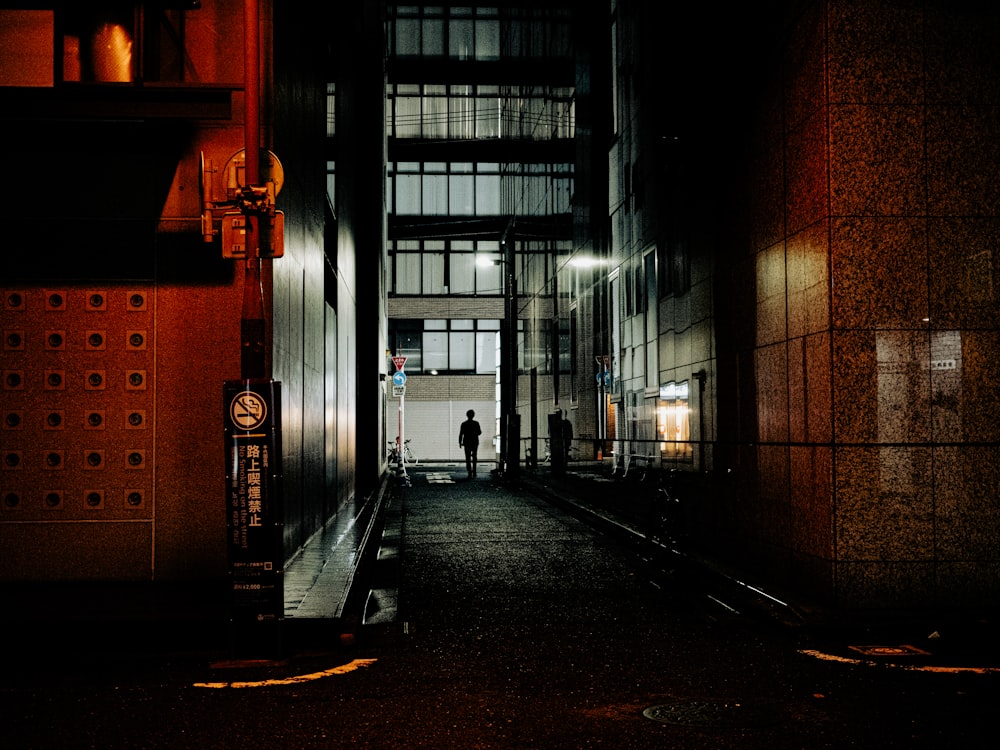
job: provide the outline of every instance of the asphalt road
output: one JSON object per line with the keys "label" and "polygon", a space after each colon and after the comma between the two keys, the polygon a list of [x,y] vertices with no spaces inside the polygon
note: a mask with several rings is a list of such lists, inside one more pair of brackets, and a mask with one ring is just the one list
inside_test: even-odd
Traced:
{"label": "asphalt road", "polygon": [[496,486],[487,476],[466,482],[457,467],[411,471],[412,483],[393,501],[386,566],[378,585],[399,590],[396,609],[377,612],[379,620],[330,647],[297,652],[284,661],[233,664],[214,652],[75,654],[57,659],[22,654],[0,680],[0,745],[9,750],[24,748],[677,748],[982,748],[995,746],[995,705],[1000,692],[1000,674],[989,669],[922,669],[906,652],[885,656],[902,643],[879,641],[874,633],[801,634],[742,613],[681,568],[661,572],[631,548],[531,494]]}

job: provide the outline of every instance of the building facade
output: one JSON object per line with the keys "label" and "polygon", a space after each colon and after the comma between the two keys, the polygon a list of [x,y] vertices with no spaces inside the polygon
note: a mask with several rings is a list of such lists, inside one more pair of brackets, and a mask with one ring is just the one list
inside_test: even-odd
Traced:
{"label": "building facade", "polygon": [[[574,458],[609,463],[627,453],[679,471],[690,533],[700,549],[842,606],[974,606],[1000,588],[997,355],[1000,322],[994,253],[998,222],[996,110],[1000,103],[1000,13],[979,3],[815,0],[745,4],[722,13],[642,0],[341,7],[327,18],[260,1],[260,140],[282,165],[283,253],[261,262],[267,375],[282,383],[283,544],[286,557],[382,483],[388,444],[402,433],[420,459],[459,462],[458,425],[472,407],[505,470],[532,463],[561,419],[573,425]],[[12,146],[7,250],[0,260],[2,349],[0,532],[8,580],[177,579],[222,576],[226,563],[221,383],[240,376],[246,263],[225,257],[221,227],[248,120],[242,1],[129,4],[126,13],[33,2],[31,11],[0,2],[0,115]],[[404,357],[405,386],[393,382],[393,357]]]}
{"label": "building facade", "polygon": [[[664,457],[702,474],[689,499],[701,545],[826,600],[846,606],[974,605],[998,592],[998,569],[996,345],[998,308],[993,250],[998,202],[990,177],[997,165],[995,114],[998,101],[998,13],[982,4],[813,2],[758,4],[720,18],[685,18],[653,3],[619,1],[613,11],[617,69],[616,136],[612,143],[612,332],[626,437],[691,439]],[[697,60],[697,86],[691,59],[666,52],[692,27],[711,33],[713,54]]]}
{"label": "building facade", "polygon": [[[489,460],[502,452],[507,413],[526,410],[529,403],[550,411],[555,405],[574,406],[565,395],[561,403],[551,385],[569,365],[568,326],[553,313],[551,286],[557,256],[567,260],[573,248],[574,152],[577,122],[578,28],[589,4],[545,2],[442,6],[388,6],[389,238],[389,315],[391,354],[406,357],[406,389],[402,406],[405,437],[421,459],[455,461],[461,458],[456,434],[468,408],[474,409],[485,430],[479,458]],[[519,385],[515,391],[503,364],[516,356]],[[538,434],[544,423],[522,423],[521,434]],[[528,446],[517,433],[509,439],[521,457]],[[533,400],[519,381],[534,372]],[[554,340],[560,341],[561,358],[552,359]]]}
{"label": "building facade", "polygon": [[[384,465],[377,450],[357,451],[359,438],[376,447],[382,440],[380,380],[385,339],[383,275],[383,56],[378,45],[362,44],[383,34],[378,9],[359,8],[338,17],[343,43],[329,46],[330,26],[268,1],[214,0],[210,2],[69,4],[60,2],[0,4],[0,118],[12,149],[12,179],[3,190],[11,219],[0,269],[0,326],[3,330],[0,450],[0,542],[5,552],[4,581],[142,581],[225,580],[227,572],[226,444],[223,438],[223,382],[244,377],[242,357],[245,290],[261,295],[266,339],[262,375],[281,383],[282,556],[290,558],[335,514],[349,512],[378,486]],[[285,221],[280,257],[261,260],[259,281],[223,239],[225,215],[234,211],[233,189],[242,186],[248,130],[258,130],[264,174]],[[336,161],[352,190],[326,190],[327,161]],[[333,129],[331,96],[340,97],[339,110],[367,113],[339,123],[346,146]]]}

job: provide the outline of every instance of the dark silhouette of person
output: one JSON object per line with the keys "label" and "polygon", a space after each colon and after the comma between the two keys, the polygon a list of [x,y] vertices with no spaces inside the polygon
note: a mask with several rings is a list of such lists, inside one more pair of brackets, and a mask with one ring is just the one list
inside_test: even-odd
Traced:
{"label": "dark silhouette of person", "polygon": [[461,425],[458,438],[459,447],[464,447],[467,472],[470,479],[476,475],[477,457],[481,429],[480,424],[474,419],[475,411],[471,409],[466,412],[467,419]]}
{"label": "dark silhouette of person", "polygon": [[570,450],[573,437],[573,427],[571,421],[564,416],[561,423],[562,433],[562,446],[564,458],[564,461],[568,463],[570,455]]}

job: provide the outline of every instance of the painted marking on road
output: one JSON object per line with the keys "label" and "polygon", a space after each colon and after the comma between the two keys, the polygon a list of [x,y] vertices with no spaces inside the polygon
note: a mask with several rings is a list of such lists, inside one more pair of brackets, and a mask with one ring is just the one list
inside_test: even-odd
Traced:
{"label": "painted marking on road", "polygon": [[302,675],[296,675],[279,679],[271,679],[256,681],[200,682],[192,686],[197,687],[218,689],[225,688],[252,688],[291,685],[323,679],[331,676],[344,674],[352,672],[360,668],[369,666],[377,661],[377,659],[356,659],[349,663],[333,667],[329,669]]}
{"label": "painted marking on road", "polygon": [[454,483],[454,480],[451,474],[447,472],[428,472],[426,475],[428,483],[435,484]]}
{"label": "painted marking on road", "polygon": [[923,656],[930,655],[930,652],[924,651],[914,646],[904,644],[900,646],[847,646],[852,650],[856,651],[866,656],[908,656],[919,655]]}
{"label": "painted marking on road", "polygon": [[798,650],[803,655],[810,656],[821,660],[863,666],[870,666],[891,668],[919,672],[952,674],[963,673],[986,674],[1000,674],[1000,667],[974,667],[922,665],[889,663],[863,659],[844,657],[826,653],[819,650]]}

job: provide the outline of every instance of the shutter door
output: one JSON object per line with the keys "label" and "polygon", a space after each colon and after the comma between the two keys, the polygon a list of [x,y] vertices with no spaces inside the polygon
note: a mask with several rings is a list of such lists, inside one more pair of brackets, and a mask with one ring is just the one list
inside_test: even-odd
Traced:
{"label": "shutter door", "polygon": [[[404,405],[404,437],[410,441],[410,447],[421,463],[445,462],[464,463],[464,451],[458,447],[458,432],[468,409],[474,409],[483,431],[480,441],[479,460],[484,461],[494,461],[496,457],[494,438],[496,404],[492,401],[406,401]],[[389,424],[389,440],[393,439],[397,431],[395,425]],[[390,411],[390,420],[394,417]]]}

